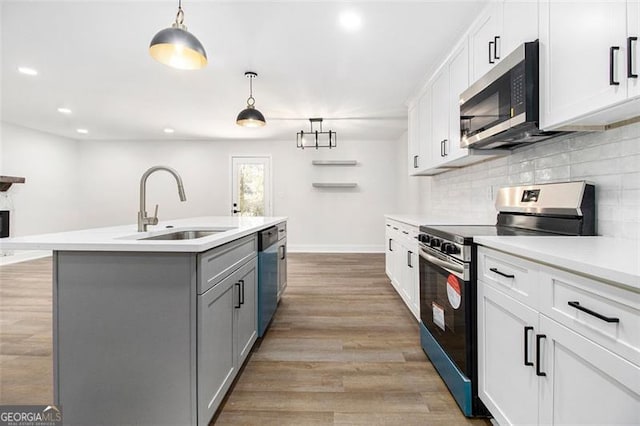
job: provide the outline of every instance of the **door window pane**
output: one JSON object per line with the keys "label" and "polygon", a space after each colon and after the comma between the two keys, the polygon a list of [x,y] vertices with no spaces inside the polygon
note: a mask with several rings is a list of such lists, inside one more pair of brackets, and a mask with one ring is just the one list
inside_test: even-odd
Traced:
{"label": "door window pane", "polygon": [[264,190],[265,186],[265,172],[263,164],[240,164],[238,172],[239,194],[238,205],[240,212],[239,214],[243,216],[265,216],[265,194]]}

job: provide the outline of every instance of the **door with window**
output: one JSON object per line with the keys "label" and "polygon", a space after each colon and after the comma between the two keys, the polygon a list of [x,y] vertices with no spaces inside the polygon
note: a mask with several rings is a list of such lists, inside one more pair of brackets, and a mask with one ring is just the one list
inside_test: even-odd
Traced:
{"label": "door with window", "polygon": [[232,156],[231,197],[232,201],[231,211],[232,215],[241,216],[272,216],[271,187],[271,158],[268,156]]}

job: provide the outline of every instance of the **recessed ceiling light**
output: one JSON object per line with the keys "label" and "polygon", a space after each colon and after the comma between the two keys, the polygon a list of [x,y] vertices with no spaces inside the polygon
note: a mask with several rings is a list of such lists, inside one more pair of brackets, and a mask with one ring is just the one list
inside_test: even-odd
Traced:
{"label": "recessed ceiling light", "polygon": [[76,128],[76,132],[80,134],[87,134],[90,132],[86,129],[82,128],[78,128],[77,130]]}
{"label": "recessed ceiling light", "polygon": [[340,14],[339,19],[340,24],[345,30],[350,31],[355,31],[361,28],[362,24],[362,19],[360,15],[353,11],[345,11]]}
{"label": "recessed ceiling light", "polygon": [[63,114],[71,114],[72,112],[72,110],[68,108],[62,107],[61,107],[57,109],[57,111]]}
{"label": "recessed ceiling light", "polygon": [[20,73],[31,76],[35,76],[38,75],[38,71],[32,68],[26,67],[19,67],[18,70]]}
{"label": "recessed ceiling light", "polygon": [[165,128],[163,129],[164,133],[168,134],[172,134],[176,131],[172,128]]}

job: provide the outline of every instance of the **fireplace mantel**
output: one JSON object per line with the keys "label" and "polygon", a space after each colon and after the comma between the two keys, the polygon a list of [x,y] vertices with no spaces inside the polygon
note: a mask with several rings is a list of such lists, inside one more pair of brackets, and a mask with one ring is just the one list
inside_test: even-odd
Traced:
{"label": "fireplace mantel", "polygon": [[4,192],[8,190],[14,183],[25,183],[25,178],[23,177],[7,176],[0,176],[0,192]]}

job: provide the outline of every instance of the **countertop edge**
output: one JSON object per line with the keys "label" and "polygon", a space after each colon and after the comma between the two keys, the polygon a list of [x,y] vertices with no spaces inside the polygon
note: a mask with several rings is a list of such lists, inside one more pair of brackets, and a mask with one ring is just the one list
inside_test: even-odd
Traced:
{"label": "countertop edge", "polygon": [[525,248],[519,245],[511,244],[506,241],[499,241],[491,237],[477,237],[473,239],[477,244],[506,253],[507,254],[517,256],[533,262],[560,269],[589,278],[606,282],[612,285],[616,285],[635,292],[640,292],[640,276],[632,274],[626,272],[597,265],[549,253],[545,253],[531,248]]}
{"label": "countertop edge", "polygon": [[[111,237],[109,241],[63,242],[15,241],[0,241],[1,249],[18,250],[83,251],[92,252],[142,252],[157,253],[161,252],[168,253],[201,253],[260,231],[267,228],[283,222],[287,222],[288,217],[273,217],[261,224],[228,231],[227,235],[217,235],[213,237],[204,237],[205,241],[197,242],[193,240],[177,241],[147,241],[136,245],[133,240],[122,239],[122,237]],[[169,221],[179,225],[181,220]],[[185,227],[193,227],[198,225],[181,225]],[[23,237],[37,239],[38,235],[30,237]],[[88,232],[92,230],[82,230],[80,232]],[[127,234],[132,234],[128,230]],[[70,231],[70,233],[79,231]]]}

